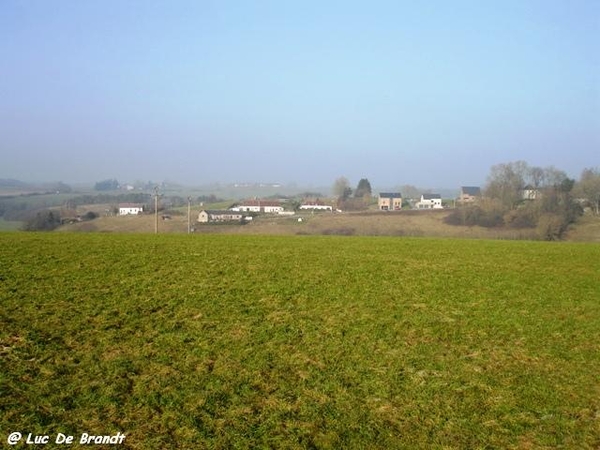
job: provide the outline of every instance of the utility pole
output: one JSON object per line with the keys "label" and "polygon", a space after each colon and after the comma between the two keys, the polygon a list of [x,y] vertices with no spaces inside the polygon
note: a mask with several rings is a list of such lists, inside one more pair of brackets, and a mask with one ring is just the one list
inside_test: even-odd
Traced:
{"label": "utility pole", "polygon": [[187,200],[188,200],[188,234],[192,233],[191,232],[191,196],[189,196]]}
{"label": "utility pole", "polygon": [[154,189],[155,209],[155,234],[159,233],[158,232],[158,199],[159,195],[158,192],[159,188],[157,185]]}

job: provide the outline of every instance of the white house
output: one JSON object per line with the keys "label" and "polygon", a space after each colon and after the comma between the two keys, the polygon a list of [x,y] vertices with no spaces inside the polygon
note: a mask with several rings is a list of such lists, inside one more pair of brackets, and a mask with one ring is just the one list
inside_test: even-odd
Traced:
{"label": "white house", "polygon": [[250,212],[257,212],[272,213],[277,214],[283,212],[284,209],[279,202],[275,201],[265,200],[248,200],[236,206],[229,209],[233,211]]}
{"label": "white house", "polygon": [[283,212],[284,210],[284,208],[282,206],[278,205],[265,205],[263,208],[264,212],[267,213],[271,213],[278,214]]}
{"label": "white house", "polygon": [[240,221],[244,218],[244,214],[241,212],[229,210],[203,210],[199,213],[197,221],[201,223],[216,222],[225,222]]}
{"label": "white house", "polygon": [[541,195],[539,190],[530,185],[526,185],[521,191],[521,196],[523,200],[534,200],[538,199]]}
{"label": "white house", "polygon": [[300,204],[299,209],[302,210],[323,211],[333,211],[333,210],[332,206],[328,205],[322,204],[319,202],[312,202],[308,203]]}
{"label": "white house", "polygon": [[134,215],[141,214],[143,211],[143,205],[137,204],[128,203],[126,204],[120,204],[119,207],[119,215]]}
{"label": "white house", "polygon": [[419,209],[443,209],[442,203],[441,194],[421,194],[421,200],[415,205]]}

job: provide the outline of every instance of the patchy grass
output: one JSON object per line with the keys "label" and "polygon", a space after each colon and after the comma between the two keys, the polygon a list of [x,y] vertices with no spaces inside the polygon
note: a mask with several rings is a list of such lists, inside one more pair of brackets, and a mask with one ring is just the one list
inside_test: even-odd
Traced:
{"label": "patchy grass", "polygon": [[0,439],[15,431],[41,434],[126,433],[125,448],[598,448],[600,444],[600,290],[600,246],[587,244],[376,237],[74,234],[0,233]]}
{"label": "patchy grass", "polygon": [[[537,240],[539,237],[535,230],[518,230],[506,228],[493,228],[458,226],[445,224],[443,219],[449,212],[445,210],[437,211],[422,211],[409,210],[398,212],[382,212],[378,211],[351,213],[303,213],[293,216],[262,215],[245,225],[239,225],[199,224],[195,222],[199,211],[192,211],[192,222],[197,234],[223,234],[278,235],[331,235],[435,237],[490,239]],[[103,217],[94,221],[93,226],[89,224],[74,224],[61,227],[63,231],[93,231],[149,233],[154,231],[154,215],[141,215],[125,217]],[[187,232],[187,209],[183,216],[173,216],[172,221],[159,221],[159,233],[180,233]],[[298,218],[302,218],[302,222],[298,222]]]}
{"label": "patchy grass", "polygon": [[577,223],[570,227],[566,234],[565,239],[570,241],[587,242],[600,242],[600,217],[592,214],[587,214],[578,219]]}

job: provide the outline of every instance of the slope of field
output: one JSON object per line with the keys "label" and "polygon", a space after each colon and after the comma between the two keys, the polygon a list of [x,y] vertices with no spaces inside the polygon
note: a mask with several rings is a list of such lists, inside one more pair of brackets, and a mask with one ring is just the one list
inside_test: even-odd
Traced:
{"label": "slope of field", "polygon": [[600,246],[592,244],[377,237],[88,234],[0,233],[0,438],[5,443],[10,432],[48,436],[125,433],[123,448],[447,448],[598,448],[600,444]]}
{"label": "slope of field", "polygon": [[600,217],[592,214],[586,214],[578,220],[576,224],[572,226],[566,234],[564,238],[569,241],[584,242],[600,242]]}

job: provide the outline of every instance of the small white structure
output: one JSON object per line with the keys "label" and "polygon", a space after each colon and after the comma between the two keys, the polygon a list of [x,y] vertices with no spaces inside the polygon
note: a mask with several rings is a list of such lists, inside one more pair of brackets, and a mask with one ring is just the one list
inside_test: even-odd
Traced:
{"label": "small white structure", "polygon": [[540,191],[532,186],[530,185],[526,185],[521,191],[521,196],[523,200],[535,200],[541,197],[540,192]]}
{"label": "small white structure", "polygon": [[143,205],[137,204],[127,203],[129,204],[120,204],[119,207],[119,215],[137,215],[142,213],[143,211]]}
{"label": "small white structure", "polygon": [[197,221],[201,223],[218,222],[235,222],[233,221],[241,222],[244,218],[244,214],[241,212],[229,210],[203,210],[199,213]]}
{"label": "small white structure", "polygon": [[278,214],[284,211],[284,209],[282,206],[278,205],[265,205],[264,207],[264,211],[265,213],[269,213]]}
{"label": "small white structure", "polygon": [[283,206],[281,206],[280,202],[268,200],[260,200],[257,199],[253,200],[249,200],[245,201],[239,205],[229,209],[233,211],[250,212],[254,212],[258,213],[262,212],[266,213],[277,214],[283,212],[284,210]]}
{"label": "small white structure", "polygon": [[421,199],[416,205],[417,209],[443,209],[442,203],[441,194],[422,194]]}
{"label": "small white structure", "polygon": [[331,211],[333,210],[332,206],[328,205],[320,204],[314,204],[310,203],[312,204],[304,204],[300,205],[299,209],[302,210],[325,211]]}

